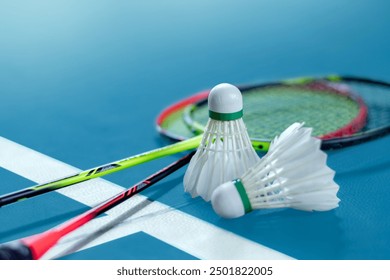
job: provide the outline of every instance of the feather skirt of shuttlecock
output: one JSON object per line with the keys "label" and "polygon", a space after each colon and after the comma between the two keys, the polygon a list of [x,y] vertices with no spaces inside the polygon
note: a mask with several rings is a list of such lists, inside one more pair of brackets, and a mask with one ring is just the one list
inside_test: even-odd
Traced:
{"label": "feather skirt of shuttlecock", "polygon": [[249,168],[259,161],[260,159],[252,146],[247,130],[242,118],[230,121],[217,121],[210,119],[207,124],[205,130],[201,143],[191,161],[184,176],[184,189],[194,197],[201,196],[205,201],[209,201],[213,190],[222,183],[236,178]]}
{"label": "feather skirt of shuttlecock", "polygon": [[272,142],[268,154],[262,158],[260,163],[246,172],[241,178],[251,204],[253,209],[287,207],[308,211],[326,211],[337,207],[340,200],[336,197],[339,187],[334,181],[335,172],[326,165],[327,154],[320,150],[321,141],[311,136],[312,129],[303,127],[304,124],[294,123]]}

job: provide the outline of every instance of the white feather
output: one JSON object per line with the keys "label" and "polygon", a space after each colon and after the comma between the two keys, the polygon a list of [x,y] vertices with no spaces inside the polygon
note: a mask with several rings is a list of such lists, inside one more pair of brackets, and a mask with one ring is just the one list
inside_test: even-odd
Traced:
{"label": "white feather", "polygon": [[242,174],[249,168],[259,161],[259,157],[253,148],[243,120],[242,118],[232,121],[218,121],[210,119],[206,125],[205,132],[200,145],[197,150],[188,167],[184,177],[184,182],[185,191],[189,192],[193,197],[200,196],[205,200],[209,201],[212,193],[215,188],[224,182],[236,178]]}
{"label": "white feather", "polygon": [[[310,211],[325,211],[338,207],[339,199],[337,195],[339,187],[334,181],[335,172],[326,165],[327,154],[320,149],[320,140],[311,136],[311,129],[303,127],[303,124],[298,123],[294,123],[278,136],[274,140],[271,144],[269,151],[258,163],[244,173],[241,177],[241,181],[249,200],[250,204],[253,209],[288,207],[301,210]],[[226,198],[222,191],[217,188],[215,194],[212,198],[213,206],[217,213],[223,216],[229,205],[223,202]],[[243,214],[242,212],[232,215],[230,210],[228,217],[236,217]],[[214,205],[222,205],[219,210]],[[236,199],[236,203],[244,203]]]}

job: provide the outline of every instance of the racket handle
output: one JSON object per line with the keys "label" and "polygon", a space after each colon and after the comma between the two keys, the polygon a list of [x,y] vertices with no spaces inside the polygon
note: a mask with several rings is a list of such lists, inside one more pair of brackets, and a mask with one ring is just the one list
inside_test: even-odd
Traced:
{"label": "racket handle", "polygon": [[0,260],[32,260],[34,259],[31,252],[30,248],[21,242],[19,241],[12,241],[14,242],[10,242],[0,245]]}

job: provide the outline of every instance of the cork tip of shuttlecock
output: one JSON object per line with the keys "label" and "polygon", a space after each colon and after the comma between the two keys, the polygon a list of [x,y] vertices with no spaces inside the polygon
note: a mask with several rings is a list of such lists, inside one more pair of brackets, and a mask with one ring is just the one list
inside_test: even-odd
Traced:
{"label": "cork tip of shuttlecock", "polygon": [[241,199],[236,187],[233,182],[226,182],[215,189],[212,194],[211,199],[211,203],[214,210],[218,215],[224,218],[229,218],[227,219],[236,218],[245,215],[245,210]]}
{"label": "cork tip of shuttlecock", "polygon": [[211,90],[209,94],[208,101],[209,110],[216,113],[228,114],[242,111],[243,107],[242,95],[239,89],[235,86],[231,84],[225,83],[221,83],[216,86]]}

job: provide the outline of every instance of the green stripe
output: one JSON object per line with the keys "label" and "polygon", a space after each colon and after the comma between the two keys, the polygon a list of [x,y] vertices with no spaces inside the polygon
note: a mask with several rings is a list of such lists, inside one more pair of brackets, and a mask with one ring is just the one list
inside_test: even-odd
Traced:
{"label": "green stripe", "polygon": [[245,213],[251,212],[253,210],[250,203],[249,198],[242,183],[240,179],[235,179],[237,180],[233,180],[233,182],[239,194],[243,204],[245,211]]}
{"label": "green stripe", "polygon": [[314,81],[314,78],[310,77],[300,77],[296,78],[293,78],[282,81],[283,84],[290,85],[303,85],[311,82]]}
{"label": "green stripe", "polygon": [[241,118],[243,115],[243,110],[240,111],[231,113],[220,113],[212,111],[209,111],[209,116],[211,119],[224,121],[235,120]]}
{"label": "green stripe", "polygon": [[328,80],[334,82],[338,82],[342,81],[342,78],[340,76],[336,75],[329,75],[327,78]]}
{"label": "green stripe", "polygon": [[[283,84],[292,85],[304,85],[306,84],[320,79],[321,78],[305,77],[301,77],[297,78],[293,78],[282,81]],[[340,76],[336,75],[329,75],[326,77],[324,77],[328,80],[334,82],[339,82],[343,79]]]}

